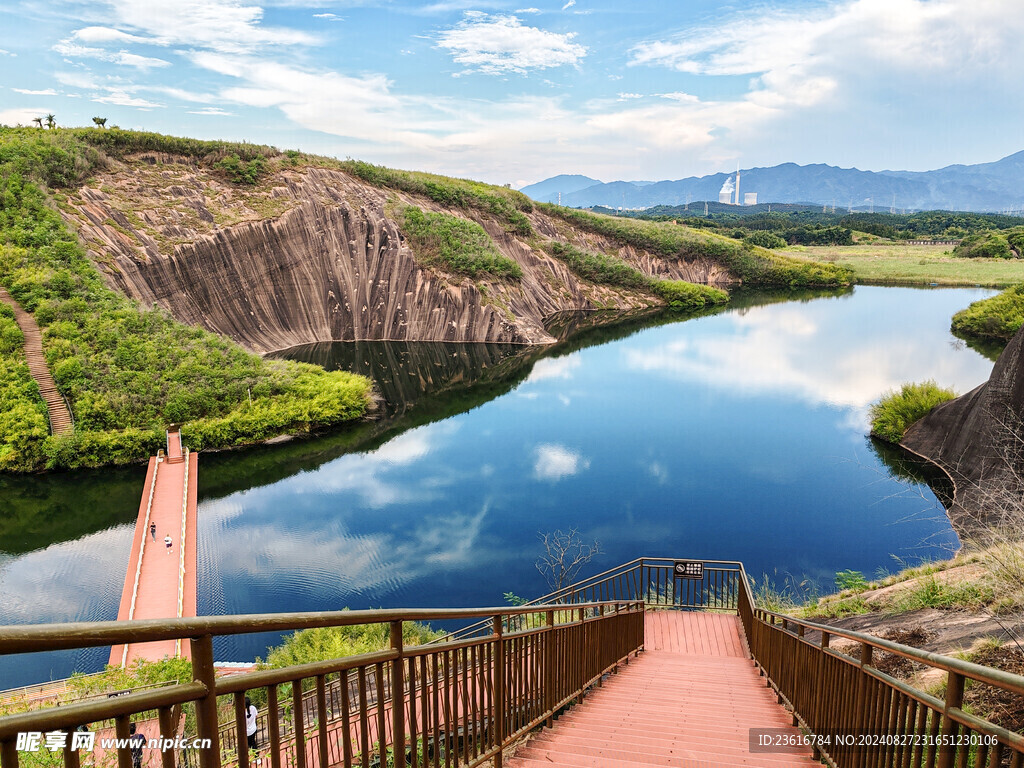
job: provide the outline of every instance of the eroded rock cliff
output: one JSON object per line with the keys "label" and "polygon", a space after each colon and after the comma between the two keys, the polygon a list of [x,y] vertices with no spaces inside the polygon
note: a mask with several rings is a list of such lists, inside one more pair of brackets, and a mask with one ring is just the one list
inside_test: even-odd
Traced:
{"label": "eroded rock cliff", "polygon": [[954,483],[954,495],[949,515],[959,533],[973,536],[992,526],[1009,525],[1019,527],[1024,521],[1024,503],[1020,500],[1024,487],[1024,328],[1014,337],[998,359],[988,381],[965,395],[938,406],[907,430],[901,445],[933,462],[947,473]]}
{"label": "eroded rock cliff", "polygon": [[503,254],[519,263],[524,275],[518,280],[466,278],[418,265],[393,215],[405,203],[432,210],[445,210],[428,200],[371,186],[338,170],[312,166],[281,171],[254,189],[238,188],[190,160],[151,152],[121,163],[60,203],[110,284],[145,305],[158,305],[180,320],[227,336],[261,354],[307,343],[337,340],[381,340],[548,343],[554,340],[543,321],[557,312],[586,309],[632,309],[658,303],[651,295],[584,282],[536,245],[552,237],[590,249],[614,252],[648,274],[700,283],[726,284],[735,281],[726,270],[711,261],[667,262],[573,229],[536,211],[530,221],[541,237],[531,242],[508,233],[501,223],[479,212],[447,211],[479,222]]}

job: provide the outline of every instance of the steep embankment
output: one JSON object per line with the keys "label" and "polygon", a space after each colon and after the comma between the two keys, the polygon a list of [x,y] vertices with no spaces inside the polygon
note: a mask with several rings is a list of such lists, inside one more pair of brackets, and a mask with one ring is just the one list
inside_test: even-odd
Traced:
{"label": "steep embankment", "polygon": [[[146,306],[159,305],[178,319],[230,337],[254,351],[265,352],[313,342],[337,340],[394,340],[535,343],[555,341],[544,327],[544,319],[560,311],[599,308],[630,309],[662,303],[648,292],[580,280],[563,262],[546,252],[543,239],[514,232],[498,217],[469,207],[453,210],[421,196],[372,185],[339,169],[310,166],[282,169],[249,188],[231,184],[192,158],[145,152],[128,158],[64,199],[62,209],[77,226],[79,235],[111,285]],[[462,217],[481,226],[501,254],[522,268],[518,280],[483,274],[472,278],[423,264],[405,236],[399,213],[407,206]],[[621,248],[608,238],[585,234],[539,212],[528,213],[529,228],[544,237],[570,241],[590,250],[612,252],[648,276],[699,283],[735,284],[736,275],[708,258],[671,262],[631,247]]]}
{"label": "steep embankment", "polygon": [[1024,338],[1024,329],[1015,335],[997,361],[988,381],[965,395],[940,405],[907,429],[901,445],[932,461],[949,475],[956,487],[949,515],[960,534],[976,535],[985,528],[1007,526],[1019,531],[1024,512],[1020,499],[1024,481],[1021,471],[1024,453]]}
{"label": "steep embankment", "polygon": [[712,284],[837,285],[849,280],[843,269],[780,257],[762,249],[670,225],[620,227],[604,217],[539,209],[520,193],[475,182],[278,151],[272,147],[200,141],[120,130],[0,128],[0,282],[39,325],[47,366],[76,419],[72,434],[46,436],[45,410],[21,353],[23,337],[7,313],[0,312],[0,469],[56,468],[134,461],[158,446],[166,422],[184,422],[183,435],[195,449],[244,444],[281,434],[336,425],[366,412],[368,383],[365,379],[253,355],[305,343],[338,340],[381,340],[542,343],[555,341],[545,322],[568,311],[663,306],[691,310],[727,301],[729,295]]}

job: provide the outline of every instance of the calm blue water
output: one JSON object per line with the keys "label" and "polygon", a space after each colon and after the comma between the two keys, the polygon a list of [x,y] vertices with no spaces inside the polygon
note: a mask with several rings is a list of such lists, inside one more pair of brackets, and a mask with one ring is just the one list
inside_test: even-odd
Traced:
{"label": "calm blue water", "polygon": [[[470,350],[462,360],[458,346],[432,345],[423,353],[380,345],[320,351],[329,366],[345,359],[382,377],[395,370],[403,381],[380,387],[392,401],[407,397],[409,381],[424,382],[434,394],[386,407],[391,419],[323,440],[201,460],[199,523],[199,613],[208,614],[378,607],[499,606],[506,590],[529,597],[548,591],[533,563],[541,551],[537,532],[573,528],[602,546],[591,573],[641,555],[743,560],[752,575],[768,574],[778,582],[830,584],[837,569],[870,573],[948,554],[958,541],[930,490],[895,479],[865,438],[868,406],[890,387],[930,378],[963,392],[986,380],[992,363],[960,343],[947,332],[951,315],[991,290],[859,287],[844,296],[767,304],[635,330],[613,340],[545,357],[536,350],[510,357],[507,350]],[[0,624],[110,618],[115,616],[138,499],[122,491],[127,478],[115,475],[118,523],[60,542],[0,556]],[[105,651],[0,661],[0,688],[103,662]],[[263,653],[271,638],[256,636],[223,642],[216,650],[221,659],[244,660]],[[43,500],[67,479],[33,478]],[[19,490],[20,504],[33,493]]]}

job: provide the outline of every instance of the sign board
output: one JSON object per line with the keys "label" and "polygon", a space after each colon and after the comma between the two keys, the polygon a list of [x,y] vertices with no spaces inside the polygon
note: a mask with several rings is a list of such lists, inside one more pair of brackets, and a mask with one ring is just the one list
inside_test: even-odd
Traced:
{"label": "sign board", "polygon": [[674,573],[676,578],[680,578],[702,580],[704,576],[704,563],[700,561],[675,561],[674,568]]}

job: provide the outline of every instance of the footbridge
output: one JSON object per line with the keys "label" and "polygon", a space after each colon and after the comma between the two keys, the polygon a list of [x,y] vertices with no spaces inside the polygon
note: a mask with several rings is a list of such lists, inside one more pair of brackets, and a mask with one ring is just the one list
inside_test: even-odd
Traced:
{"label": "footbridge", "polygon": [[[197,559],[196,526],[198,454],[183,447],[179,428],[171,428],[166,435],[166,448],[150,459],[117,616],[118,622],[192,617],[196,615],[196,569]],[[158,660],[166,656],[191,655],[190,644],[175,638],[149,642],[118,643],[112,646],[108,664],[126,667],[137,659]]]}
{"label": "footbridge", "polygon": [[[995,693],[1024,695],[1023,677],[854,632],[777,614],[758,606],[741,563],[642,558],[522,606],[469,609],[411,609],[182,618],[0,628],[0,654],[156,642],[178,642],[191,649],[193,680],[151,691],[0,716],[0,756],[3,768],[19,766],[18,733],[104,727],[109,722],[126,738],[129,721],[144,712],[158,712],[161,735],[173,741],[182,721],[202,744],[160,753],[162,768],[180,765],[214,768],[455,767],[600,766],[702,768],[728,766],[798,767],[820,764],[855,768],[1021,768],[1024,763],[1024,737],[969,712],[963,697],[967,686],[989,686]],[[390,626],[390,647],[372,653],[222,677],[214,674],[213,639],[223,635],[382,623]],[[945,681],[941,694],[917,689],[874,666],[883,653],[907,659]],[[462,622],[466,628],[425,646],[404,646],[402,628],[405,621]],[[246,747],[245,694],[261,704],[256,755]],[[64,765],[79,768],[83,755],[67,746]],[[130,749],[117,752],[118,768],[132,768]],[[181,721],[171,714],[188,707],[195,713]]]}

